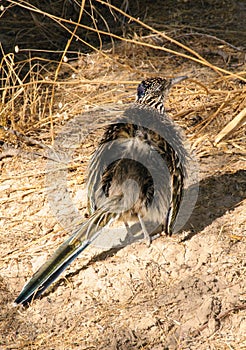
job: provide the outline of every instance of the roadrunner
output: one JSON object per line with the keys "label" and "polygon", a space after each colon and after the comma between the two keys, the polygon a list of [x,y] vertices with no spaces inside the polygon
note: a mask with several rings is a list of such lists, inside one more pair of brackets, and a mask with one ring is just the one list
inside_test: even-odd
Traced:
{"label": "roadrunner", "polygon": [[15,301],[15,304],[25,304],[41,294],[84,249],[94,241],[106,225],[110,227],[111,222],[120,219],[124,222],[128,233],[131,235],[131,228],[128,223],[133,220],[139,223],[145,239],[150,243],[152,235],[157,232],[163,232],[167,235],[171,236],[181,203],[184,189],[184,182],[186,175],[186,165],[187,155],[180,132],[171,119],[167,116],[164,106],[165,99],[171,86],[187,78],[182,76],[173,79],[151,78],[143,81],[138,85],[136,102],[123,112],[119,112],[117,120],[107,126],[98,149],[93,156],[88,169],[88,208],[90,216],[55,252],[47,262],[43,264],[24,287]]}

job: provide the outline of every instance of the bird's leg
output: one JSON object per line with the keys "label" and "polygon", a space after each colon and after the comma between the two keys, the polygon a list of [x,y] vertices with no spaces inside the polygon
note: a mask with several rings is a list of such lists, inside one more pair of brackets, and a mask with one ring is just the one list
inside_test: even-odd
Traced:
{"label": "bird's leg", "polygon": [[127,234],[130,240],[133,241],[134,240],[134,236],[130,227],[127,221],[124,220],[124,224],[126,228],[127,232]]}
{"label": "bird's leg", "polygon": [[146,241],[146,245],[149,247],[151,243],[151,238],[148,232],[145,224],[140,214],[138,214],[138,218],[144,235],[144,240]]}
{"label": "bird's leg", "polygon": [[123,220],[127,233],[127,235],[125,239],[123,240],[120,239],[120,242],[123,244],[129,244],[133,242],[134,240],[134,236],[128,223],[126,220]]}

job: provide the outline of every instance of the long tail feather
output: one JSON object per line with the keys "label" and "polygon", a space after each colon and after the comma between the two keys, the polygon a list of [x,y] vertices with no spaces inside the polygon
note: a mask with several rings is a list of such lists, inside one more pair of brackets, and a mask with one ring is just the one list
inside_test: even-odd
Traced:
{"label": "long tail feather", "polygon": [[22,304],[26,304],[43,293],[58,277],[74,259],[96,239],[101,232],[101,228],[107,224],[112,219],[118,216],[114,213],[109,213],[108,208],[103,208],[105,209],[98,210],[70,237],[58,248],[50,259],[43,264],[23,288],[19,295],[14,302],[15,305]]}

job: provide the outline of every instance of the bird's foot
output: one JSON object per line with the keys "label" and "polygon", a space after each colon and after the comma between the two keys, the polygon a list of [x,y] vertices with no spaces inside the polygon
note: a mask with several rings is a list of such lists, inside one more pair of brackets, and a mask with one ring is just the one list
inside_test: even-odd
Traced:
{"label": "bird's foot", "polygon": [[144,236],[143,240],[145,241],[147,247],[150,247],[152,240],[150,236],[147,231],[143,231]]}
{"label": "bird's foot", "polygon": [[152,236],[151,237],[151,242],[153,242],[153,241],[161,236],[161,234],[157,233],[159,234],[156,234]]}

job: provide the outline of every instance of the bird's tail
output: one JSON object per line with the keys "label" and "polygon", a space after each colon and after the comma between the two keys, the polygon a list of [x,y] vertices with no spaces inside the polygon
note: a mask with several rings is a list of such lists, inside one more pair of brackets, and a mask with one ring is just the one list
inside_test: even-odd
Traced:
{"label": "bird's tail", "polygon": [[[118,214],[116,212],[112,212],[112,200],[109,200],[107,204],[103,208],[99,209],[76,231],[58,248],[48,261],[43,264],[23,288],[19,295],[15,301],[15,305],[22,304],[26,304],[43,293],[45,289],[55,281],[58,277],[75,258],[98,237],[101,232],[101,229],[111,221],[117,219]],[[114,202],[119,200],[118,198],[114,198]]]}

